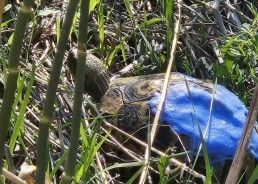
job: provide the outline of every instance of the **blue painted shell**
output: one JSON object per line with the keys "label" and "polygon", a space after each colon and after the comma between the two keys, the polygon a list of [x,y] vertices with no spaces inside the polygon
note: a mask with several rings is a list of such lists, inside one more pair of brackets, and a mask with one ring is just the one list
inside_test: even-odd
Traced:
{"label": "blue painted shell", "polygon": [[[199,126],[203,135],[208,124],[208,131],[205,140],[208,153],[213,163],[225,161],[227,159],[232,159],[234,155],[242,133],[243,128],[248,112],[245,106],[237,96],[221,85],[216,85],[178,73],[171,73],[169,84],[168,91],[160,121],[162,123],[168,124],[177,134],[187,136],[188,140],[186,147],[191,151],[192,155],[196,155],[200,144],[200,140]],[[161,92],[164,76],[164,74],[153,74],[143,76],[120,78],[111,81],[109,89],[103,97],[100,106],[100,110],[104,113],[110,114],[115,116],[120,115],[120,117],[116,119],[114,123],[121,126],[122,129],[133,132],[146,125],[149,120],[149,108],[153,116],[156,112],[156,107],[160,100]],[[248,147],[248,151],[254,158],[258,160],[258,135],[254,130]],[[210,108],[212,103],[212,109]]]}
{"label": "blue painted shell", "polygon": [[[248,113],[247,109],[237,96],[221,85],[216,86],[181,74],[186,80],[179,82],[170,82],[166,99],[164,109],[161,115],[161,122],[168,124],[180,135],[185,135],[190,138],[190,141],[188,147],[190,147],[193,155],[195,155],[200,145],[200,135],[198,127],[199,126],[203,135],[208,124],[207,136],[204,138],[208,153],[210,157],[215,162],[233,158],[242,133],[243,127]],[[248,152],[256,159],[258,159],[258,134],[253,130],[248,148]],[[152,114],[155,114],[157,105],[159,103],[161,94],[160,91],[156,91],[148,103],[150,107]]]}

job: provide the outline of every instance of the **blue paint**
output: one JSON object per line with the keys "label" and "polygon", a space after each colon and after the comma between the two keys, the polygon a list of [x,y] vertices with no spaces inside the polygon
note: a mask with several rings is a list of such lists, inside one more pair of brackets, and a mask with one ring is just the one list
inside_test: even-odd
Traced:
{"label": "blue paint", "polygon": [[[210,158],[213,158],[213,162],[221,161],[225,161],[225,159],[232,159],[234,155],[242,133],[243,128],[248,112],[246,108],[236,95],[231,92],[224,87],[220,85],[215,86],[204,82],[202,83],[191,77],[186,76],[188,86],[190,87],[188,91],[185,81],[176,82],[172,82],[169,86],[164,108],[161,117],[161,122],[164,122],[168,124],[180,135],[187,135],[190,139],[189,147],[195,155],[199,147],[200,141],[200,136],[198,126],[199,125],[202,131],[203,135],[210,117],[210,126],[207,135],[205,139],[206,145]],[[258,135],[254,130],[248,148],[249,153],[255,158],[258,159]],[[149,102],[150,107],[153,114],[156,112],[156,108],[161,96],[160,92],[157,92],[153,98]],[[212,110],[211,117],[209,111],[213,92],[214,94],[213,108]],[[213,91],[212,87],[217,87]]]}

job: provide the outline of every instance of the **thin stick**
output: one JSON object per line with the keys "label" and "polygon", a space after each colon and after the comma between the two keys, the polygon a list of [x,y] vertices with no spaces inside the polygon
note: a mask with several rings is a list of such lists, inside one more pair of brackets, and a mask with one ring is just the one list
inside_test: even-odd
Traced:
{"label": "thin stick", "polygon": [[149,143],[147,145],[145,152],[145,161],[142,174],[141,175],[139,182],[139,184],[144,184],[145,182],[148,170],[149,163],[150,157],[150,151],[156,134],[158,127],[159,120],[162,110],[164,102],[166,97],[167,89],[171,72],[172,66],[173,66],[173,62],[175,55],[176,48],[179,35],[179,31],[181,22],[181,0],[178,0],[178,5],[177,3],[178,9],[178,19],[175,25],[174,33],[174,37],[172,43],[171,50],[171,54],[167,69],[165,76],[160,102],[158,106],[157,111],[155,115],[153,125],[151,130]]}
{"label": "thin stick", "polygon": [[27,184],[26,181],[25,181],[17,176],[10,172],[4,168],[3,169],[2,174],[9,180],[13,183],[16,184]]}

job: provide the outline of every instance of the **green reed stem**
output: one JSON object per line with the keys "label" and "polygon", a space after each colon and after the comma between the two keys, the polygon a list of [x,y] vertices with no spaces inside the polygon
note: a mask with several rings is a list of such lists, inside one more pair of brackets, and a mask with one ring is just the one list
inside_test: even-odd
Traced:
{"label": "green reed stem", "polygon": [[17,86],[17,81],[19,73],[19,58],[20,56],[23,43],[24,34],[26,29],[27,23],[32,12],[31,8],[34,2],[33,0],[24,0],[24,2],[22,6],[19,11],[18,17],[17,18],[16,27],[14,33],[13,41],[10,50],[9,60],[7,72],[7,78],[4,93],[3,101],[0,113],[0,173],[2,173],[3,166],[4,150],[5,141],[10,123],[12,108],[14,101],[15,97],[15,93]]}
{"label": "green reed stem", "polygon": [[39,126],[39,136],[37,146],[37,161],[36,184],[45,184],[45,173],[47,169],[48,163],[48,149],[49,129],[50,125],[53,121],[54,104],[56,99],[56,93],[60,74],[63,62],[64,57],[65,49],[70,32],[71,27],[76,10],[77,5],[79,0],[70,0],[67,9],[67,11],[62,28],[59,41],[57,45],[57,49],[55,57],[52,71],[49,82],[48,87],[46,98],[42,115]]}
{"label": "green reed stem", "polygon": [[82,0],[80,6],[80,21],[79,25],[78,44],[78,58],[76,72],[76,76],[75,81],[76,81],[74,97],[73,111],[72,128],[71,138],[71,142],[69,150],[68,157],[65,169],[65,172],[62,178],[61,183],[62,184],[66,184],[71,183],[75,168],[76,162],[76,156],[78,148],[80,133],[80,126],[82,111],[82,105],[84,88],[85,72],[86,55],[87,47],[87,43],[86,45],[87,39],[88,19],[89,5],[90,1],[88,0]]}

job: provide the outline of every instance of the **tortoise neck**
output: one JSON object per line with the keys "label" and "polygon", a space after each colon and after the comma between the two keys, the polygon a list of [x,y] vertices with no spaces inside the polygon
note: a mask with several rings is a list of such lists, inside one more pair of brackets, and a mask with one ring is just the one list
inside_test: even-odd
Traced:
{"label": "tortoise neck", "polygon": [[85,74],[85,92],[86,92],[96,100],[96,102],[100,102],[101,97],[105,94],[109,87],[110,81],[110,75],[108,71],[104,70],[101,72],[99,72],[93,75]]}
{"label": "tortoise neck", "polygon": [[[99,102],[101,98],[109,88],[110,79],[111,75],[110,74],[105,67],[100,59],[95,56],[91,54],[87,54],[85,72],[85,81],[84,86],[86,94],[87,93],[95,99],[95,101]],[[76,49],[72,49],[69,54],[67,60],[68,66],[72,74],[74,75],[76,74],[77,58],[77,54]]]}

